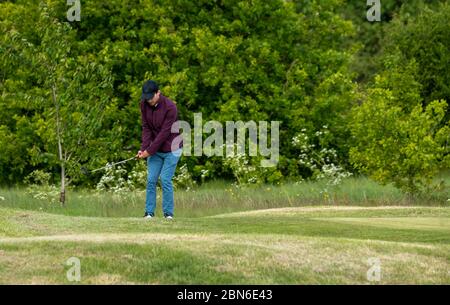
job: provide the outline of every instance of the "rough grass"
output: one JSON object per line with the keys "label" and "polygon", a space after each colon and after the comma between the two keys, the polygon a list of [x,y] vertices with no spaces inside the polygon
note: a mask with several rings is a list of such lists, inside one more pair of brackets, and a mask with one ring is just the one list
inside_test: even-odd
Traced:
{"label": "rough grass", "polygon": [[[339,187],[329,187],[323,182],[304,182],[299,184],[291,183],[276,186],[271,185],[243,188],[237,188],[225,181],[211,181],[189,191],[181,190],[175,190],[175,213],[177,217],[200,217],[240,211],[259,210],[289,207],[320,206],[393,206],[449,206],[450,189],[442,194],[440,199],[434,198],[410,198],[391,186],[381,186],[364,177],[353,177],[343,181]],[[52,203],[48,200],[41,200],[34,198],[23,188],[0,188],[0,196],[5,199],[0,201],[0,206],[76,216],[131,217],[141,216],[144,211],[145,191],[137,191],[121,196],[105,192],[98,193],[86,190],[69,190],[67,194],[67,205],[63,207],[56,203]],[[159,192],[157,206],[157,216],[161,215],[161,195]],[[450,173],[443,174],[442,178],[450,185]]]}
{"label": "rough grass", "polygon": [[[298,284],[302,283],[337,284],[359,283],[364,284],[450,284],[450,209],[445,207],[290,207],[274,209],[231,213],[201,217],[178,217],[173,221],[166,221],[160,218],[154,219],[68,216],[0,207],[0,283],[68,283],[66,273],[69,268],[65,263],[69,257],[78,257],[81,262],[81,284],[135,283],[158,284]],[[374,257],[381,260],[381,282],[371,282],[367,281],[368,259]]]}

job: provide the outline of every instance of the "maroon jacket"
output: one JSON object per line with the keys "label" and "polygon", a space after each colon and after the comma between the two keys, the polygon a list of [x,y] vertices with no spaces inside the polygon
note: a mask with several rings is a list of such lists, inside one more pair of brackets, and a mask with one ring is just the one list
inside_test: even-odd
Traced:
{"label": "maroon jacket", "polygon": [[[157,152],[170,152],[172,143],[175,138],[180,135],[178,123],[177,108],[174,102],[161,94],[157,104],[153,107],[148,104],[148,102],[141,101],[140,104],[142,119],[142,138],[141,151],[147,150],[150,155],[153,155]],[[173,133],[171,131],[172,126],[175,122],[177,132]],[[181,141],[177,148],[182,147],[182,141]]]}

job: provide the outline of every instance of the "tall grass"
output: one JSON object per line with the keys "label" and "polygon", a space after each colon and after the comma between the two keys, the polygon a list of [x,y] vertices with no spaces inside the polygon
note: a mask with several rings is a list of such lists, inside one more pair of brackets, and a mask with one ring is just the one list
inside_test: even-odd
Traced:
{"label": "tall grass", "polygon": [[[220,180],[208,182],[188,191],[180,190],[175,190],[175,213],[177,217],[197,217],[231,212],[260,209],[322,205],[357,206],[418,205],[438,206],[449,205],[447,201],[415,199],[408,197],[390,185],[382,186],[364,177],[346,178],[340,186],[331,188],[323,182],[288,183],[276,186],[272,185],[267,185],[255,187],[236,187],[230,182]],[[97,192],[89,190],[73,190],[68,192],[68,200],[65,207],[47,200],[33,198],[25,188],[0,188],[0,206],[3,206],[69,215],[115,217],[137,217],[143,214],[145,202],[145,190],[140,190],[120,195],[107,192]],[[158,204],[157,215],[161,215],[161,194],[159,190],[157,200]],[[449,180],[450,175],[445,178]]]}

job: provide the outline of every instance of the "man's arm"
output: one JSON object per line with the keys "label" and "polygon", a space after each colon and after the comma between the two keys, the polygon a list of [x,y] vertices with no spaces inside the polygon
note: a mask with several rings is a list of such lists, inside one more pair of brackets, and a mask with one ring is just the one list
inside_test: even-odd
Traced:
{"label": "man's arm", "polygon": [[142,101],[140,104],[141,111],[142,127],[142,139],[140,151],[144,151],[148,149],[151,143],[151,132],[147,121],[145,117],[144,110],[145,105],[144,104]]}
{"label": "man's arm", "polygon": [[163,124],[162,128],[161,129],[151,144],[149,148],[146,149],[149,154],[152,155],[156,153],[164,141],[168,138],[171,133],[171,129],[173,124],[176,122],[177,118],[177,111],[176,107],[171,107],[166,114]]}

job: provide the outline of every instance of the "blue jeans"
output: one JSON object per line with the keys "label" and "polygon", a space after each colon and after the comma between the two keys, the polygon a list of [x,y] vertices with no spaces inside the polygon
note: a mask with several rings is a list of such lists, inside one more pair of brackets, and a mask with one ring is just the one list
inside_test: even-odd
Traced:
{"label": "blue jeans", "polygon": [[162,198],[162,202],[163,214],[173,216],[174,210],[174,200],[172,179],[174,175],[176,168],[178,162],[182,152],[182,147],[177,150],[172,152],[162,153],[164,152],[159,152],[147,158],[147,168],[148,174],[147,178],[146,199],[146,212],[154,214],[156,206],[156,187],[159,176],[161,181],[163,195]]}

